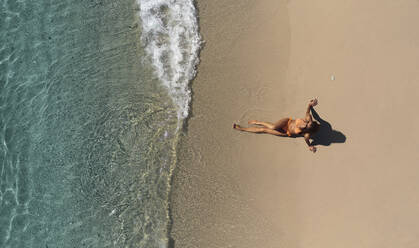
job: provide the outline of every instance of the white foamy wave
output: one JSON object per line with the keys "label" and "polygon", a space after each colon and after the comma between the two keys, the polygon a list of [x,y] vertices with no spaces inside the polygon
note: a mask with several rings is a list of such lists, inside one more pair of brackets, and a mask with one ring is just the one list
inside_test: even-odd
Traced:
{"label": "white foamy wave", "polygon": [[196,76],[196,66],[199,62],[198,53],[200,48],[201,40],[199,33],[197,17],[197,12],[192,0],[137,0],[140,7],[139,10],[142,26],[142,41],[145,45],[145,49],[155,67],[157,76],[167,88],[178,109],[178,118],[181,120],[188,116],[191,93],[189,87],[189,82]]}

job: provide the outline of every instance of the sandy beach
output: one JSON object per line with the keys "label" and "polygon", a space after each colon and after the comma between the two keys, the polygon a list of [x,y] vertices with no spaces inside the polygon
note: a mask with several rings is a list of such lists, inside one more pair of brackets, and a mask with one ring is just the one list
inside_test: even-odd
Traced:
{"label": "sandy beach", "polygon": [[[196,79],[192,83],[193,95],[192,112],[187,124],[187,132],[178,148],[179,156],[173,180],[171,211],[173,223],[171,232],[175,247],[263,247],[318,248],[330,247],[407,248],[419,247],[419,152],[419,135],[414,128],[419,119],[416,107],[419,100],[419,30],[416,26],[419,21],[419,2],[415,0],[393,1],[366,0],[361,2],[324,0],[320,2],[305,0],[274,1],[232,0],[198,0],[201,33],[205,42]],[[318,98],[320,104],[314,108],[325,122],[317,153],[311,153],[302,138],[286,138],[240,132],[231,128],[234,121],[246,127],[248,120],[255,119],[273,122],[284,117],[303,118],[309,99]]]}

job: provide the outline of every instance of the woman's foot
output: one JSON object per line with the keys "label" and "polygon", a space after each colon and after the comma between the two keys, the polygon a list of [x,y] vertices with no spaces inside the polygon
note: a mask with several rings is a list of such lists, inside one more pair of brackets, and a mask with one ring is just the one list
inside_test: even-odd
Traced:
{"label": "woman's foot", "polygon": [[238,124],[234,123],[233,124],[233,129],[240,129],[240,126]]}

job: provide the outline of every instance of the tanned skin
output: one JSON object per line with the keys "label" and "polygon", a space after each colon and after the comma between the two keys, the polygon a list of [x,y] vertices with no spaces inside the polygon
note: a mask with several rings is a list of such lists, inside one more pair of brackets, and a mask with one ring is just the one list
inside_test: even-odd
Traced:
{"label": "tanned skin", "polygon": [[289,118],[284,118],[274,123],[258,121],[256,120],[250,120],[248,125],[255,125],[258,127],[241,127],[240,125],[233,123],[233,128],[237,130],[255,133],[263,133],[286,137],[292,136],[294,137],[303,136],[309,148],[313,153],[317,150],[315,146],[311,145],[310,140],[311,136],[315,131],[316,129],[312,127],[318,125],[318,123],[314,121],[310,112],[312,107],[316,106],[318,103],[317,99],[312,99],[309,103],[306,111],[305,118],[299,118],[294,120]]}

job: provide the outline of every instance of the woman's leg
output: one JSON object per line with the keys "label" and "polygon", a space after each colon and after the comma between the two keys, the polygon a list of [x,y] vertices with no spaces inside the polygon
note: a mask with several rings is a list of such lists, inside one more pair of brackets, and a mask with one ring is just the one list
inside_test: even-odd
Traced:
{"label": "woman's leg", "polygon": [[270,129],[274,129],[274,127],[275,127],[273,123],[268,122],[264,122],[256,120],[251,120],[247,122],[249,123],[247,124],[253,125],[251,124],[256,125],[260,125]]}
{"label": "woman's leg", "polygon": [[258,121],[256,120],[252,120],[248,122],[249,124],[260,125],[273,130],[286,130],[288,124],[289,118],[284,118],[274,123]]}
{"label": "woman's leg", "polygon": [[233,128],[238,130],[243,131],[255,133],[265,133],[280,136],[287,136],[287,134],[280,132],[279,131],[264,127],[250,127],[246,128],[242,127],[237,124],[233,124]]}

